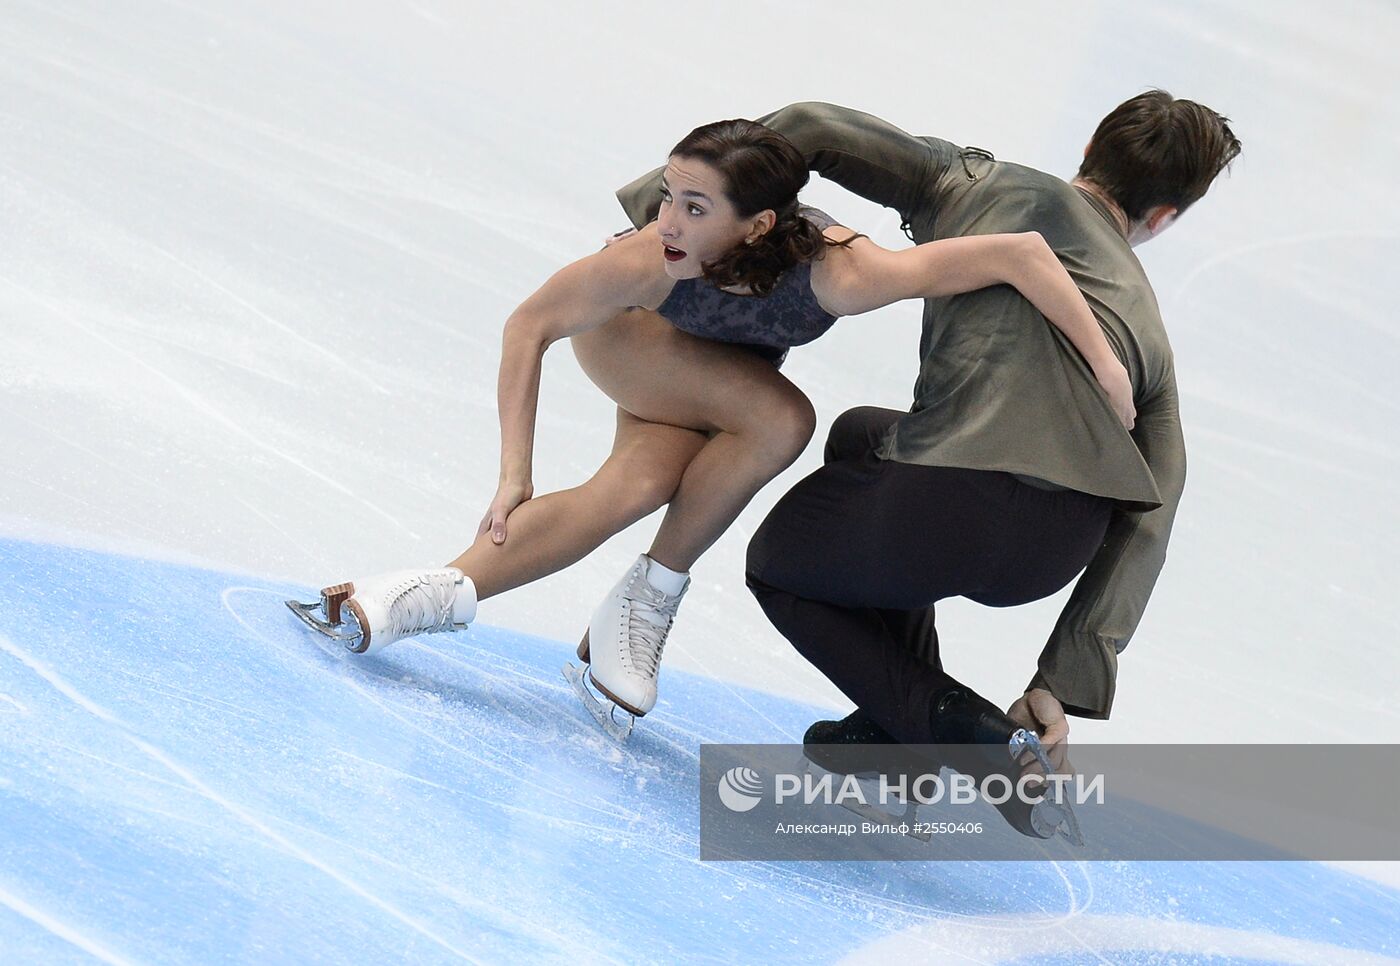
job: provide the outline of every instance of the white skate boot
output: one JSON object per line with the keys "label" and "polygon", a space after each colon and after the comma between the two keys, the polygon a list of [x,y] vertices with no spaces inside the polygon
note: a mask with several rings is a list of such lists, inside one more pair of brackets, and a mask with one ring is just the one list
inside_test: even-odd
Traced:
{"label": "white skate boot", "polygon": [[298,617],[315,630],[344,644],[347,649],[358,654],[371,654],[400,639],[420,634],[462,630],[474,619],[477,602],[474,584],[459,570],[451,567],[425,571],[400,571],[322,588],[320,602],[304,603],[289,600],[285,603]]}
{"label": "white skate boot", "polygon": [[[582,670],[569,663],[563,670],[587,709],[607,732],[622,741],[629,735],[636,720],[653,709],[657,696],[657,680],[662,653],[682,597],[689,585],[688,577],[677,594],[665,594],[646,580],[650,559],[643,554],[595,611],[577,653],[581,660],[590,664],[587,678],[612,705],[606,707],[587,687]],[[633,717],[625,725],[617,722],[612,712],[619,707]]]}

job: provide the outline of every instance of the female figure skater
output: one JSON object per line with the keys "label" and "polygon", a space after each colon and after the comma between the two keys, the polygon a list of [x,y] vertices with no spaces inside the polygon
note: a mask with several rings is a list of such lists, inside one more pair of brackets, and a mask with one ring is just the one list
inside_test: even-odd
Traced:
{"label": "female figure skater", "polygon": [[[502,445],[499,486],[472,545],[443,569],[398,572],[327,586],[316,604],[288,603],[300,618],[358,653],[371,653],[405,636],[466,628],[480,601],[565,568],[640,518],[670,503],[656,539],[596,610],[579,649],[593,685],[618,706],[639,717],[653,708],[662,650],[695,561],[725,530],[760,488],[797,458],[815,430],[815,413],[805,395],[777,371],[789,347],[817,339],[839,316],[860,314],[903,299],[950,296],[995,284],[1012,284],[1083,353],[1120,418],[1133,425],[1130,382],[1079,290],[1037,233],[961,237],[892,252],[797,201],[809,175],[803,155],[784,137],[753,121],[715,121],[691,132],[668,155],[658,220],[561,269],[514,311],[505,324],[498,393]],[[577,487],[535,498],[532,485],[532,445],[543,352],[568,337],[586,374],[619,405],[613,452],[590,480]],[[671,503],[684,476],[691,499]],[[571,679],[587,703],[591,698],[577,674]],[[606,728],[601,704],[589,706]]]}

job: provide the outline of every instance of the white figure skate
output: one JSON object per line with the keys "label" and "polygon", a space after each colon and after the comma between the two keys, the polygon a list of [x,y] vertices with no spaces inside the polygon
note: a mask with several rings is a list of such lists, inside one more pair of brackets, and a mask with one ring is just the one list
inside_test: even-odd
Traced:
{"label": "white figure skate", "polygon": [[[643,554],[595,611],[576,654],[588,666],[587,674],[570,662],[562,670],[587,710],[611,736],[620,741],[628,738],[637,720],[655,707],[660,662],[667,637],[689,580],[676,595],[667,595],[650,584],[646,577],[649,559]],[[625,724],[618,721],[614,713],[620,708],[631,716]],[[609,703],[605,704],[588,688],[590,682]]]}
{"label": "white figure skate", "polygon": [[299,619],[318,632],[340,642],[352,653],[369,655],[404,637],[465,629],[474,618],[477,602],[473,582],[455,567],[434,570],[400,571],[322,588],[320,602],[306,603],[290,600],[285,603]]}

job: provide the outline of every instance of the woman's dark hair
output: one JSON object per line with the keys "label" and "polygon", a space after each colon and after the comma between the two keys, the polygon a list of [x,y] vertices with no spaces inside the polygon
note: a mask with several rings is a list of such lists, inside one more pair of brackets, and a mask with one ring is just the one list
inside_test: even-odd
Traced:
{"label": "woman's dark hair", "polygon": [[1152,208],[1163,204],[1176,208],[1179,215],[1204,195],[1217,175],[1239,154],[1242,146],[1228,126],[1229,119],[1196,102],[1180,99],[1163,90],[1151,90],[1123,102],[1099,123],[1077,176],[1103,188],[1121,206],[1130,220],[1140,220]]}
{"label": "woman's dark hair", "polygon": [[713,122],[695,129],[672,149],[670,156],[702,160],[720,172],[725,182],[725,196],[744,219],[771,208],[777,217],[772,229],[750,244],[744,244],[703,266],[703,278],[719,287],[746,286],[756,295],[765,296],[771,292],[782,274],[797,265],[822,258],[828,245],[847,244],[828,241],[819,227],[799,214],[798,193],[809,181],[808,166],[802,154],[787,138],[755,121],[736,119]]}

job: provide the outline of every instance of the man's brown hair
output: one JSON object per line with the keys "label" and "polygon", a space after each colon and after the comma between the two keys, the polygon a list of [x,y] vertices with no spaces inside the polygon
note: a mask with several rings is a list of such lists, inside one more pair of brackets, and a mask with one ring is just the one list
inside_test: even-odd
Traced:
{"label": "man's brown hair", "polygon": [[1099,123],[1077,176],[1103,188],[1123,209],[1130,220],[1140,220],[1155,206],[1166,205],[1176,208],[1179,215],[1205,194],[1216,176],[1240,153],[1241,144],[1228,125],[1229,119],[1196,102],[1175,98],[1165,90],[1153,89],[1123,102]]}

